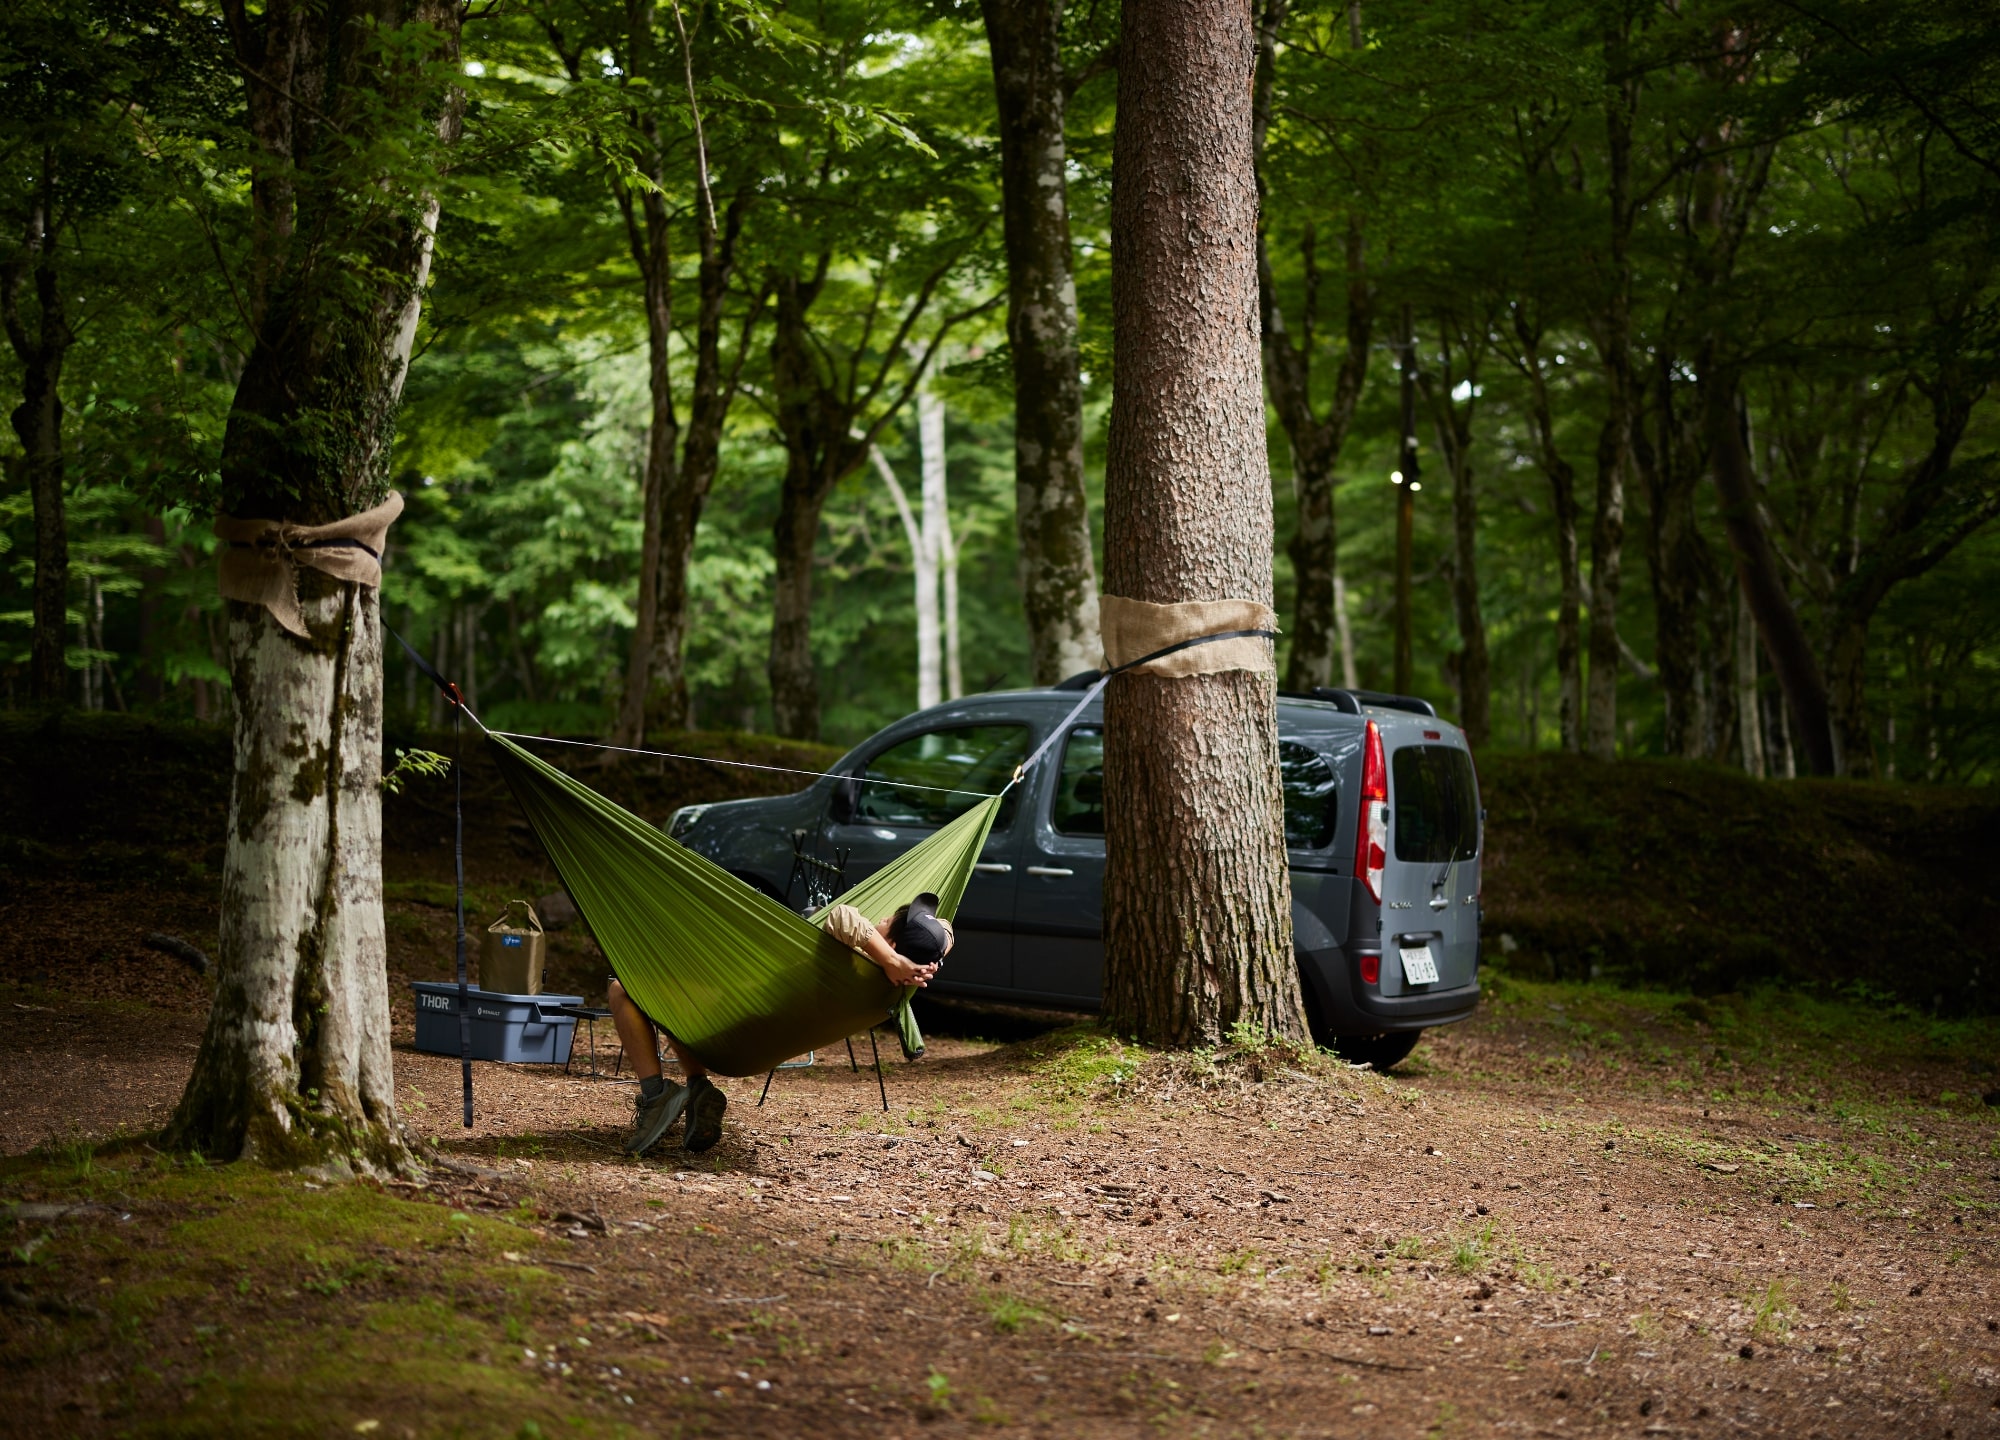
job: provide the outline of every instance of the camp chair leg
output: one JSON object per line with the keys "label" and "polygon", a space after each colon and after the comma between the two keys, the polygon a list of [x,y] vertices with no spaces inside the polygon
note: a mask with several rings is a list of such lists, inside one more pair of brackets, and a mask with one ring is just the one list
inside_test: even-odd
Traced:
{"label": "camp chair leg", "polygon": [[769,1072],[757,1105],[761,1108],[764,1104],[776,1072],[776,1066]]}
{"label": "camp chair leg", "polygon": [[871,1026],[869,1033],[874,1068],[878,1081],[878,1089],[880,1090],[882,1110],[886,1113],[889,1109],[886,1096],[886,1087],[874,1030]]}
{"label": "camp chair leg", "polygon": [[850,1064],[851,1072],[858,1073],[858,1064],[852,1044],[851,1035],[846,1040],[847,1051],[850,1059]]}

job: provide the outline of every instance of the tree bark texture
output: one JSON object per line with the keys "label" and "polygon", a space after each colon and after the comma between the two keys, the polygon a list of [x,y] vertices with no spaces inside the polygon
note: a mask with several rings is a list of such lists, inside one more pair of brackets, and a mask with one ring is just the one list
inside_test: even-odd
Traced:
{"label": "tree bark texture", "polygon": [[996,91],[1001,167],[1003,231],[1008,268],[1008,333],[1015,394],[1016,519],[1020,574],[1034,684],[1048,684],[1101,665],[1096,578],[1085,484],[1077,304],[1073,277],[1066,180],[1066,80],[1060,48],[1061,0],[981,0]]}
{"label": "tree bark texture", "polygon": [[[247,1153],[266,1163],[384,1170],[408,1163],[390,1080],[389,1023],[380,875],[381,631],[378,592],[300,569],[299,592],[310,638],[291,637],[263,609],[230,602],[228,640],[235,708],[235,765],[226,851],[216,999],[188,1085],[167,1133],[172,1142],[229,1159]],[[390,444],[428,275],[439,208],[432,185],[462,116],[462,94],[445,79],[455,68],[460,8],[437,1],[312,4],[281,0],[257,12],[224,4],[235,61],[246,77],[246,111],[253,144],[250,297],[253,342],[225,432],[221,468],[224,509],[239,516],[321,523],[374,505],[386,491]],[[380,155],[396,155],[402,171],[380,171]]]}
{"label": "tree bark texture", "polygon": [[232,686],[236,699],[235,764],[224,866],[217,989],[190,1081],[172,1121],[169,1138],[226,1158],[369,1172],[398,1169],[407,1158],[395,1106],[381,882],[381,624],[378,592],[301,570],[301,600],[312,640],[300,643],[261,607],[228,601]]}
{"label": "tree bark texture", "polygon": [[[1271,603],[1272,520],[1260,374],[1251,93],[1257,42],[1248,0],[1124,0],[1112,212],[1115,369],[1107,464],[1107,590],[1153,604],[1237,598]],[[1274,677],[1262,673],[1230,672],[1179,679],[1129,673],[1110,682],[1106,706],[1105,1010],[1110,1023],[1151,1043],[1185,1046],[1219,1042],[1239,1023],[1299,1041],[1307,1034],[1292,947],[1289,885],[1278,778]]]}
{"label": "tree bark texture", "polygon": [[[60,704],[68,697],[69,673],[65,662],[69,568],[64,492],[63,407],[59,389],[65,360],[75,337],[67,321],[56,249],[54,149],[45,146],[18,258],[0,267],[0,316],[21,371],[21,401],[9,418],[23,451],[15,467],[32,500],[35,539],[30,674],[30,694],[40,703]],[[21,300],[24,282],[32,278],[33,318],[24,315]]]}

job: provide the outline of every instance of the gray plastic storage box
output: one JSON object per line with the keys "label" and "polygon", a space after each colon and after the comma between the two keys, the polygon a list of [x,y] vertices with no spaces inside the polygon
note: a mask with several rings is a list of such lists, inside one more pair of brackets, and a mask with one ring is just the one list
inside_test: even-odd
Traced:
{"label": "gray plastic storage box", "polygon": [[[576,1016],[558,1013],[562,1007],[581,1006],[583,997],[553,994],[521,995],[482,991],[476,984],[467,988],[471,1018],[471,1057],[476,1059],[514,1063],[567,1064],[571,1054]],[[458,985],[454,982],[413,982],[416,1002],[416,1049],[428,1053],[456,1056],[461,1052],[458,1018]]]}

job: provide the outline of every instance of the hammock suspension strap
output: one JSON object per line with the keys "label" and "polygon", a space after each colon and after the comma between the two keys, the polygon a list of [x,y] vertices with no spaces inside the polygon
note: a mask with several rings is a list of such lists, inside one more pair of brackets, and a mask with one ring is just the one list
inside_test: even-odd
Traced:
{"label": "hammock suspension strap", "polygon": [[388,629],[422,674],[431,680],[452,708],[453,732],[455,900],[456,925],[455,950],[462,1089],[463,1127],[473,1127],[474,1113],[471,1044],[471,1015],[468,977],[464,890],[462,716],[469,713],[458,685],[448,680],[396,631]]}

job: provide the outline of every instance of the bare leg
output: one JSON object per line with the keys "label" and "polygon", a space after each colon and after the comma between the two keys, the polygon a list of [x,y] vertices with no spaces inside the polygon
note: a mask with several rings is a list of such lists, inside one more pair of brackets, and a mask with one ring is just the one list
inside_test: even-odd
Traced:
{"label": "bare leg", "polygon": [[652,1024],[629,998],[618,980],[613,978],[608,985],[608,1007],[611,1011],[614,1025],[627,1055],[632,1060],[635,1074],[642,1080],[659,1076],[661,1071],[656,1030]]}
{"label": "bare leg", "polygon": [[706,1078],[708,1073],[704,1065],[681,1045],[676,1038],[669,1034],[665,1038],[679,1062],[684,1076],[690,1081],[699,1078]]}
{"label": "bare leg", "polygon": [[[616,1029],[628,1055],[633,1058],[635,1074],[642,1080],[662,1074],[658,1051],[658,1032],[650,1021],[629,998],[618,980],[613,978],[608,985],[608,1003]],[[706,1068],[670,1034],[665,1039],[680,1063],[684,1077],[690,1080],[707,1075]]]}

